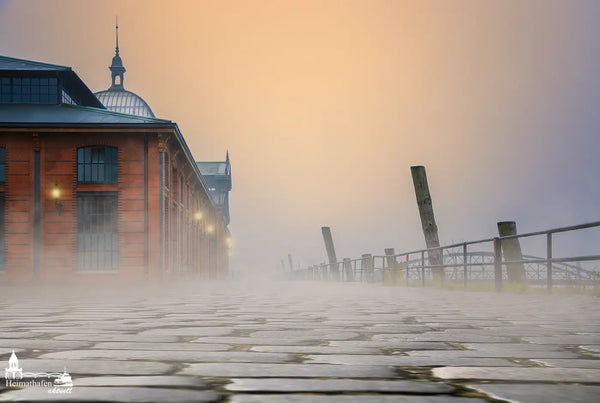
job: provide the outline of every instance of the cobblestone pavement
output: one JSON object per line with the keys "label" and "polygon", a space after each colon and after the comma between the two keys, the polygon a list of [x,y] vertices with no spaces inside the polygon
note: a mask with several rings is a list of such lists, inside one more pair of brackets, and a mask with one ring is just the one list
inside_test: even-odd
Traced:
{"label": "cobblestone pavement", "polygon": [[153,401],[180,402],[196,401],[253,402],[486,402],[508,401],[531,402],[596,402],[600,393],[600,299],[587,296],[560,296],[482,293],[353,284],[299,282],[251,283],[239,281],[227,283],[192,283],[142,287],[46,288],[0,286],[0,360],[7,364],[13,349],[24,372],[62,372],[64,367],[74,378],[71,393],[47,393],[53,388],[37,386],[14,390],[1,385],[0,400]]}

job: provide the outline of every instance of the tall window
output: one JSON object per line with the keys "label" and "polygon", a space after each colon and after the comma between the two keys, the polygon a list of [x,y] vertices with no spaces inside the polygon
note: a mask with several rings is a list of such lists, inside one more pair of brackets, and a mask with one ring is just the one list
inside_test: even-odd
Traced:
{"label": "tall window", "polygon": [[117,217],[117,194],[112,192],[81,192],[77,194],[78,210],[78,260],[79,270],[113,270],[118,268],[118,240]]}
{"label": "tall window", "polygon": [[0,182],[5,182],[6,180],[6,149],[4,148],[0,148]]}
{"label": "tall window", "polygon": [[78,168],[78,182],[83,183],[117,183],[118,173],[117,148],[108,146],[89,146],[79,148],[77,160]]}

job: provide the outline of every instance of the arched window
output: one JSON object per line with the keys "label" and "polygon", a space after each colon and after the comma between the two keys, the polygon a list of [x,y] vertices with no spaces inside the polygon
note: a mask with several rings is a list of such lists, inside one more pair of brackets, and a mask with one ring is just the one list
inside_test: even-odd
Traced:
{"label": "arched window", "polygon": [[0,182],[5,182],[6,180],[6,149],[4,148],[0,148]]}
{"label": "arched window", "polygon": [[109,146],[89,146],[79,148],[77,160],[78,168],[78,183],[117,183],[118,179],[118,171],[117,148]]}

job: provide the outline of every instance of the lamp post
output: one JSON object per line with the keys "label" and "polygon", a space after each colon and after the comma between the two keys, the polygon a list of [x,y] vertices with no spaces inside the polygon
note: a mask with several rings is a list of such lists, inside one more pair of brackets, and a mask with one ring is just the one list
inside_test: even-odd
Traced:
{"label": "lamp post", "polygon": [[63,204],[61,203],[60,199],[61,191],[59,187],[57,182],[55,182],[55,184],[51,191],[51,195],[55,202],[55,205],[57,209],[58,213],[59,217],[60,216]]}

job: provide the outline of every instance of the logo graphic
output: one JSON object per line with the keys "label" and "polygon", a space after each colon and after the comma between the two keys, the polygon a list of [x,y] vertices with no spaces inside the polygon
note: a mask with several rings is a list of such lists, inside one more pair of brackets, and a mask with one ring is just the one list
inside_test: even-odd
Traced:
{"label": "logo graphic", "polygon": [[[42,372],[38,373],[30,372],[24,372],[22,368],[19,367],[19,361],[13,349],[9,362],[8,368],[5,369],[6,388],[41,387],[49,387],[48,393],[71,393],[73,385],[72,379],[65,367],[63,373],[50,373]],[[49,380],[42,379],[38,381],[37,378],[45,378]],[[48,379],[54,378],[53,382]]]}

